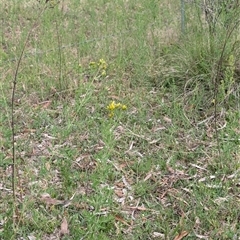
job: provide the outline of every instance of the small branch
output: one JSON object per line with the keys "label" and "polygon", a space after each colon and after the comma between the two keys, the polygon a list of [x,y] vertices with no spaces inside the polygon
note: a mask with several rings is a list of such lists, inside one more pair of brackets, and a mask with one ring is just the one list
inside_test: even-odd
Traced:
{"label": "small branch", "polygon": [[44,8],[40,13],[36,20],[32,25],[25,41],[19,57],[13,79],[13,83],[11,99],[11,121],[12,141],[12,187],[13,207],[13,233],[15,237],[16,233],[16,220],[15,218],[17,214],[16,203],[16,158],[15,137],[15,128],[14,109],[15,96],[17,85],[17,79],[20,66],[24,53],[25,50],[30,37],[31,33],[40,17],[46,8]]}
{"label": "small branch", "polygon": [[12,186],[13,204],[13,225],[15,229],[15,222],[16,204],[16,156],[15,151],[16,153],[15,146],[15,128],[14,113],[14,109],[15,95],[17,83],[17,78],[19,70],[23,55],[24,52],[32,30],[34,26],[33,26],[29,32],[27,36],[27,38],[20,54],[19,60],[17,61],[17,65],[16,70],[14,75],[12,92],[11,103],[11,121],[12,139]]}
{"label": "small branch", "polygon": [[58,21],[56,21],[56,25],[57,37],[58,45],[59,61],[59,82],[61,91],[63,89],[63,85],[62,83],[63,79],[62,68],[62,56],[61,47],[62,49],[61,44],[62,46],[59,32]]}

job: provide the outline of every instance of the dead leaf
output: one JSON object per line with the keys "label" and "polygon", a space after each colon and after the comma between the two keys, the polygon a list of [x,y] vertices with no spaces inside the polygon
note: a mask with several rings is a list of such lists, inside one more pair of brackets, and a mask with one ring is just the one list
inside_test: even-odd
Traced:
{"label": "dead leaf", "polygon": [[175,174],[175,170],[171,167],[168,165],[167,166],[167,170],[170,172],[168,173]]}
{"label": "dead leaf", "polygon": [[186,231],[184,231],[182,232],[175,237],[174,240],[180,240],[184,238],[184,237],[188,235],[188,232]]}
{"label": "dead leaf", "polygon": [[146,181],[151,178],[153,174],[152,175],[152,171],[150,171],[144,179],[143,181],[145,182]]}
{"label": "dead leaf", "polygon": [[124,225],[131,226],[131,225],[124,220],[121,216],[117,215],[115,216],[115,220],[120,222],[124,224]]}
{"label": "dead leaf", "polygon": [[68,224],[66,218],[64,217],[62,221],[61,226],[60,235],[65,235],[69,234]]}
{"label": "dead leaf", "polygon": [[120,198],[125,196],[124,191],[123,193],[122,189],[115,189],[114,191],[116,195]]}
{"label": "dead leaf", "polygon": [[46,109],[50,106],[51,102],[52,101],[45,101],[38,104],[38,105],[42,107],[42,109]]}
{"label": "dead leaf", "polygon": [[208,236],[200,235],[195,233],[195,235],[198,239],[202,239],[207,240],[210,238]]}
{"label": "dead leaf", "polygon": [[30,235],[29,237],[28,235],[28,240],[36,240],[36,237],[32,235]]}
{"label": "dead leaf", "polygon": [[145,211],[150,210],[144,207],[140,207],[136,206],[137,207],[130,207],[128,208],[135,211],[136,210],[141,211]]}
{"label": "dead leaf", "polygon": [[170,117],[164,116],[163,119],[165,122],[171,124],[172,123],[172,119],[168,118]]}
{"label": "dead leaf", "polygon": [[120,97],[115,95],[111,95],[110,97],[111,99],[120,100]]}
{"label": "dead leaf", "polygon": [[49,162],[46,162],[45,165],[45,169],[46,167],[47,171],[50,171],[51,166]]}
{"label": "dead leaf", "polygon": [[51,198],[49,194],[47,193],[45,193],[41,195],[41,199],[40,200],[46,204],[49,205],[60,205],[64,204],[64,201],[63,200],[59,200]]}
{"label": "dead leaf", "polygon": [[33,133],[37,131],[34,129],[30,129],[27,128],[23,129],[22,133]]}
{"label": "dead leaf", "polygon": [[132,190],[132,188],[130,184],[128,182],[124,176],[122,176],[122,180],[128,190]]}
{"label": "dead leaf", "polygon": [[161,233],[157,232],[153,232],[153,238],[157,238],[161,237],[161,239],[163,239],[165,235]]}

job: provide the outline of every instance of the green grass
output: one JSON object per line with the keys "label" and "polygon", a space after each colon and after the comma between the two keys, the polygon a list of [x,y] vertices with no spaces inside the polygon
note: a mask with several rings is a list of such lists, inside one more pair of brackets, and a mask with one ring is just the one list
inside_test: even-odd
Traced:
{"label": "green grass", "polygon": [[[198,8],[193,4],[186,4],[186,33],[181,35],[180,2],[172,1],[104,1],[74,1],[64,0],[52,8],[47,8],[37,17],[45,5],[36,1],[14,1],[10,2],[4,1],[0,4],[1,23],[0,34],[0,148],[0,191],[0,239],[14,239],[12,220],[13,202],[11,188],[11,93],[14,71],[27,36],[30,33],[18,75],[14,114],[16,132],[17,198],[16,234],[18,239],[27,239],[31,236],[37,239],[52,239],[59,236],[63,219],[67,220],[69,232],[63,239],[147,239],[172,239],[185,231],[189,234],[183,239],[236,239],[240,238],[239,217],[239,184],[240,150],[239,139],[240,131],[238,30],[234,31],[227,43],[218,86],[216,114],[214,105],[215,93],[214,77],[228,29],[222,27],[220,20],[216,26],[216,34],[209,38],[208,29]],[[107,106],[113,101],[127,106],[126,110],[114,109],[114,117],[109,117]],[[106,70],[101,64],[101,59],[107,62]],[[215,122],[218,129],[218,139],[215,133]],[[51,198],[43,197],[47,193]]]}

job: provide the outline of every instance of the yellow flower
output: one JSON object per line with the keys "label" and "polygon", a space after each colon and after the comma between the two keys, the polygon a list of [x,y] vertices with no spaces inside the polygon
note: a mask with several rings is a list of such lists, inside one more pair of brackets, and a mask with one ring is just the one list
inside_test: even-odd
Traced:
{"label": "yellow flower", "polygon": [[114,116],[114,112],[112,111],[107,115],[111,118]]}
{"label": "yellow flower", "polygon": [[117,109],[120,109],[116,111],[125,110],[127,109],[127,106],[120,103],[115,103],[117,102],[113,101],[107,106],[107,110],[109,110],[109,114],[108,115],[111,119],[114,115],[114,111]]}
{"label": "yellow flower", "polygon": [[100,59],[99,62],[99,64],[98,64],[100,68],[106,70],[107,66],[107,64],[105,60],[104,59]]}
{"label": "yellow flower", "polygon": [[116,105],[116,108],[120,108],[121,106],[120,102],[119,104],[118,102]]}
{"label": "yellow flower", "polygon": [[101,76],[105,77],[103,76],[106,76],[106,70],[102,70],[101,75]]}
{"label": "yellow flower", "polygon": [[127,108],[127,106],[126,105],[122,105],[122,110],[126,110]]}
{"label": "yellow flower", "polygon": [[115,101],[112,101],[107,107],[108,110],[112,111],[116,108],[116,104]]}
{"label": "yellow flower", "polygon": [[90,61],[89,66],[95,68],[97,65],[97,63],[95,62],[91,62]]}

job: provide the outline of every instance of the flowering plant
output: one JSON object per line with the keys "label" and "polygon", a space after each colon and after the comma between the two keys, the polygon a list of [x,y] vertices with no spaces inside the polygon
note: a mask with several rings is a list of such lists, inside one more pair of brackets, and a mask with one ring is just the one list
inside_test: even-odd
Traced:
{"label": "flowering plant", "polygon": [[98,62],[93,62],[95,61],[90,62],[89,65],[90,70],[97,70],[97,75],[98,79],[100,77],[105,77],[106,75],[106,71],[108,66],[105,60],[101,58]]}
{"label": "flowering plant", "polygon": [[114,116],[114,112],[117,111],[122,110],[126,110],[127,108],[127,106],[123,104],[119,103],[117,103],[114,101],[112,101],[107,107],[107,109],[109,112],[108,116],[111,118]]}

